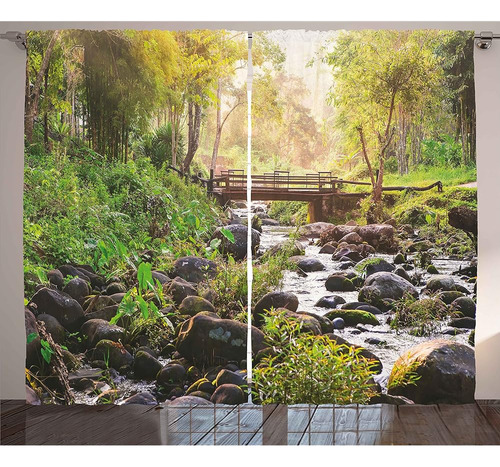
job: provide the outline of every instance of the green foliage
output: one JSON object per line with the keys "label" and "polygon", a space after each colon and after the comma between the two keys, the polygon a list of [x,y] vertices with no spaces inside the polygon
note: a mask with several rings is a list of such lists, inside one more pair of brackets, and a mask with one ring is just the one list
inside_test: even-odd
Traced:
{"label": "green foliage", "polygon": [[205,244],[216,227],[222,211],[200,186],[187,182],[174,173],[154,168],[147,158],[128,163],[108,162],[91,158],[67,157],[62,161],[57,161],[50,155],[32,155],[28,153],[26,157],[24,195],[24,262],[27,292],[32,291],[42,271],[70,262],[95,265],[101,273],[122,275],[129,269],[135,269],[140,262],[139,252],[150,248],[157,253],[155,267],[161,266],[168,255],[194,254],[205,253]]}
{"label": "green foliage", "polygon": [[451,136],[449,135],[442,135],[439,140],[426,140],[422,141],[422,163],[429,166],[451,167],[455,168],[460,166],[462,163],[462,145]]}
{"label": "green foliage", "polygon": [[420,367],[420,362],[417,360],[408,365],[400,364],[394,365],[390,376],[388,382],[388,389],[399,387],[404,387],[410,385],[416,385],[417,381],[422,377],[415,371]]}
{"label": "green foliage", "polygon": [[394,308],[395,312],[394,316],[390,324],[393,329],[399,330],[403,328],[411,328],[412,333],[418,336],[428,336],[438,329],[441,325],[440,321],[444,320],[449,314],[446,305],[441,301],[437,299],[431,298],[416,300],[412,297],[406,297],[395,304]]}
{"label": "green foliage", "polygon": [[254,368],[254,388],[257,398],[264,404],[274,403],[293,404],[303,403],[322,404],[345,404],[356,403],[365,404],[374,394],[371,378],[374,373],[372,369],[373,365],[360,355],[360,350],[342,345],[338,345],[326,336],[315,336],[301,332],[302,322],[295,320],[287,320],[284,313],[274,312],[265,317],[264,331],[274,354],[266,357]]}
{"label": "green foliage", "polygon": [[308,203],[299,201],[273,201],[271,205],[268,213],[270,217],[277,220],[280,224],[287,225],[292,225],[299,226],[307,223],[308,209]]}
{"label": "green foliage", "polygon": [[[146,134],[137,140],[136,150],[139,155],[150,158],[152,163],[156,168],[160,168],[163,164],[170,165],[172,164],[172,123],[167,123],[167,124],[159,127],[152,132]],[[178,135],[177,147],[176,152],[177,162],[182,162],[185,155],[184,135],[182,133]]]}

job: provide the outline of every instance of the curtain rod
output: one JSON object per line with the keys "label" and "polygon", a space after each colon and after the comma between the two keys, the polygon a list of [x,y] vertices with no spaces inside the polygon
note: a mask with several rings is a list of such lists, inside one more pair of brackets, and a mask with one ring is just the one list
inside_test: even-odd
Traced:
{"label": "curtain rod", "polygon": [[[476,46],[480,49],[486,50],[490,48],[494,39],[500,39],[500,34],[494,34],[491,32],[487,31],[479,33],[474,36]],[[22,50],[26,50],[26,34],[18,31],[9,31],[0,35],[0,39],[5,39],[15,43]],[[252,38],[251,32],[249,32],[249,37]]]}

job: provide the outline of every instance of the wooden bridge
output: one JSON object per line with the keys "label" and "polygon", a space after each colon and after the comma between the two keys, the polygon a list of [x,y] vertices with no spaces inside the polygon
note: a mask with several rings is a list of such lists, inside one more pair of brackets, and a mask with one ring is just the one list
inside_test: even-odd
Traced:
{"label": "wooden bridge", "polygon": [[[342,204],[349,200],[357,201],[367,195],[369,191],[359,192],[342,192],[343,185],[355,185],[371,187],[371,183],[367,182],[346,180],[333,176],[331,172],[319,172],[302,175],[293,175],[286,171],[276,171],[268,173],[251,175],[251,200],[272,201],[278,200],[289,201],[306,201],[310,203],[309,213],[311,222],[322,220],[326,217],[326,213],[331,212],[335,205]],[[218,198],[223,205],[232,200],[247,200],[247,176],[243,170],[229,170],[222,172],[220,176],[212,176],[207,182],[208,191]],[[438,191],[442,191],[442,183],[438,181],[426,187],[417,187],[395,186],[383,187],[383,191],[401,191],[405,190],[424,191],[437,187]]]}

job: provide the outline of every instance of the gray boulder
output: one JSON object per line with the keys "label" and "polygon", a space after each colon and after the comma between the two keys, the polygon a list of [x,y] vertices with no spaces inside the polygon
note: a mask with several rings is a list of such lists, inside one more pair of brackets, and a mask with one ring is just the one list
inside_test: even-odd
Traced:
{"label": "gray boulder", "polygon": [[[231,255],[236,260],[243,260],[247,255],[247,227],[243,225],[228,225],[230,226],[220,227],[214,232],[210,240],[217,239],[221,240],[220,250],[227,255]],[[252,253],[256,254],[260,244],[260,233],[253,228],[251,232],[252,249]],[[234,242],[230,242],[222,233],[222,228],[230,231],[234,237]]]}

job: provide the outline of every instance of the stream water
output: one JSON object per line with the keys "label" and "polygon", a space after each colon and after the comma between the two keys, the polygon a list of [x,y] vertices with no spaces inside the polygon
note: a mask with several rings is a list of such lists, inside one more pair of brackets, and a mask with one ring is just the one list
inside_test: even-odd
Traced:
{"label": "stream water", "polygon": [[[466,344],[470,331],[453,336],[439,332],[448,326],[446,322],[441,322],[435,333],[429,336],[421,337],[414,336],[405,331],[396,332],[389,325],[391,318],[390,313],[376,316],[382,324],[377,326],[363,325],[366,331],[361,332],[356,328],[347,326],[344,330],[334,331],[350,342],[367,348],[381,359],[383,366],[383,372],[374,379],[385,389],[387,385],[387,380],[394,364],[398,357],[406,350],[422,342],[437,338],[442,338]],[[315,272],[309,272],[305,278],[294,271],[284,271],[283,290],[292,292],[299,298],[299,306],[298,311],[312,312],[318,315],[325,315],[330,309],[315,306],[316,302],[323,296],[335,294],[344,298],[346,302],[358,301],[358,292],[328,292],[325,286],[326,279],[331,274],[337,272],[349,272],[340,268],[341,263],[331,260],[331,254],[319,254],[320,248],[308,240],[303,240],[302,244],[305,248],[305,257],[318,258],[324,265],[326,270]],[[286,240],[295,227],[279,226],[263,226],[259,253],[262,253],[273,246]],[[431,260],[441,274],[447,275],[469,265],[470,261],[453,259],[445,257]],[[468,283],[458,275],[454,275],[455,282],[462,285],[472,292],[473,284]],[[417,269],[421,275],[423,285],[432,276],[424,270]],[[372,256],[383,258],[389,262],[393,261],[394,255],[376,254]],[[371,344],[366,341],[375,338],[383,342],[379,344]],[[253,203],[253,210],[257,206],[265,206],[265,204]],[[420,292],[424,285],[416,287]]]}

